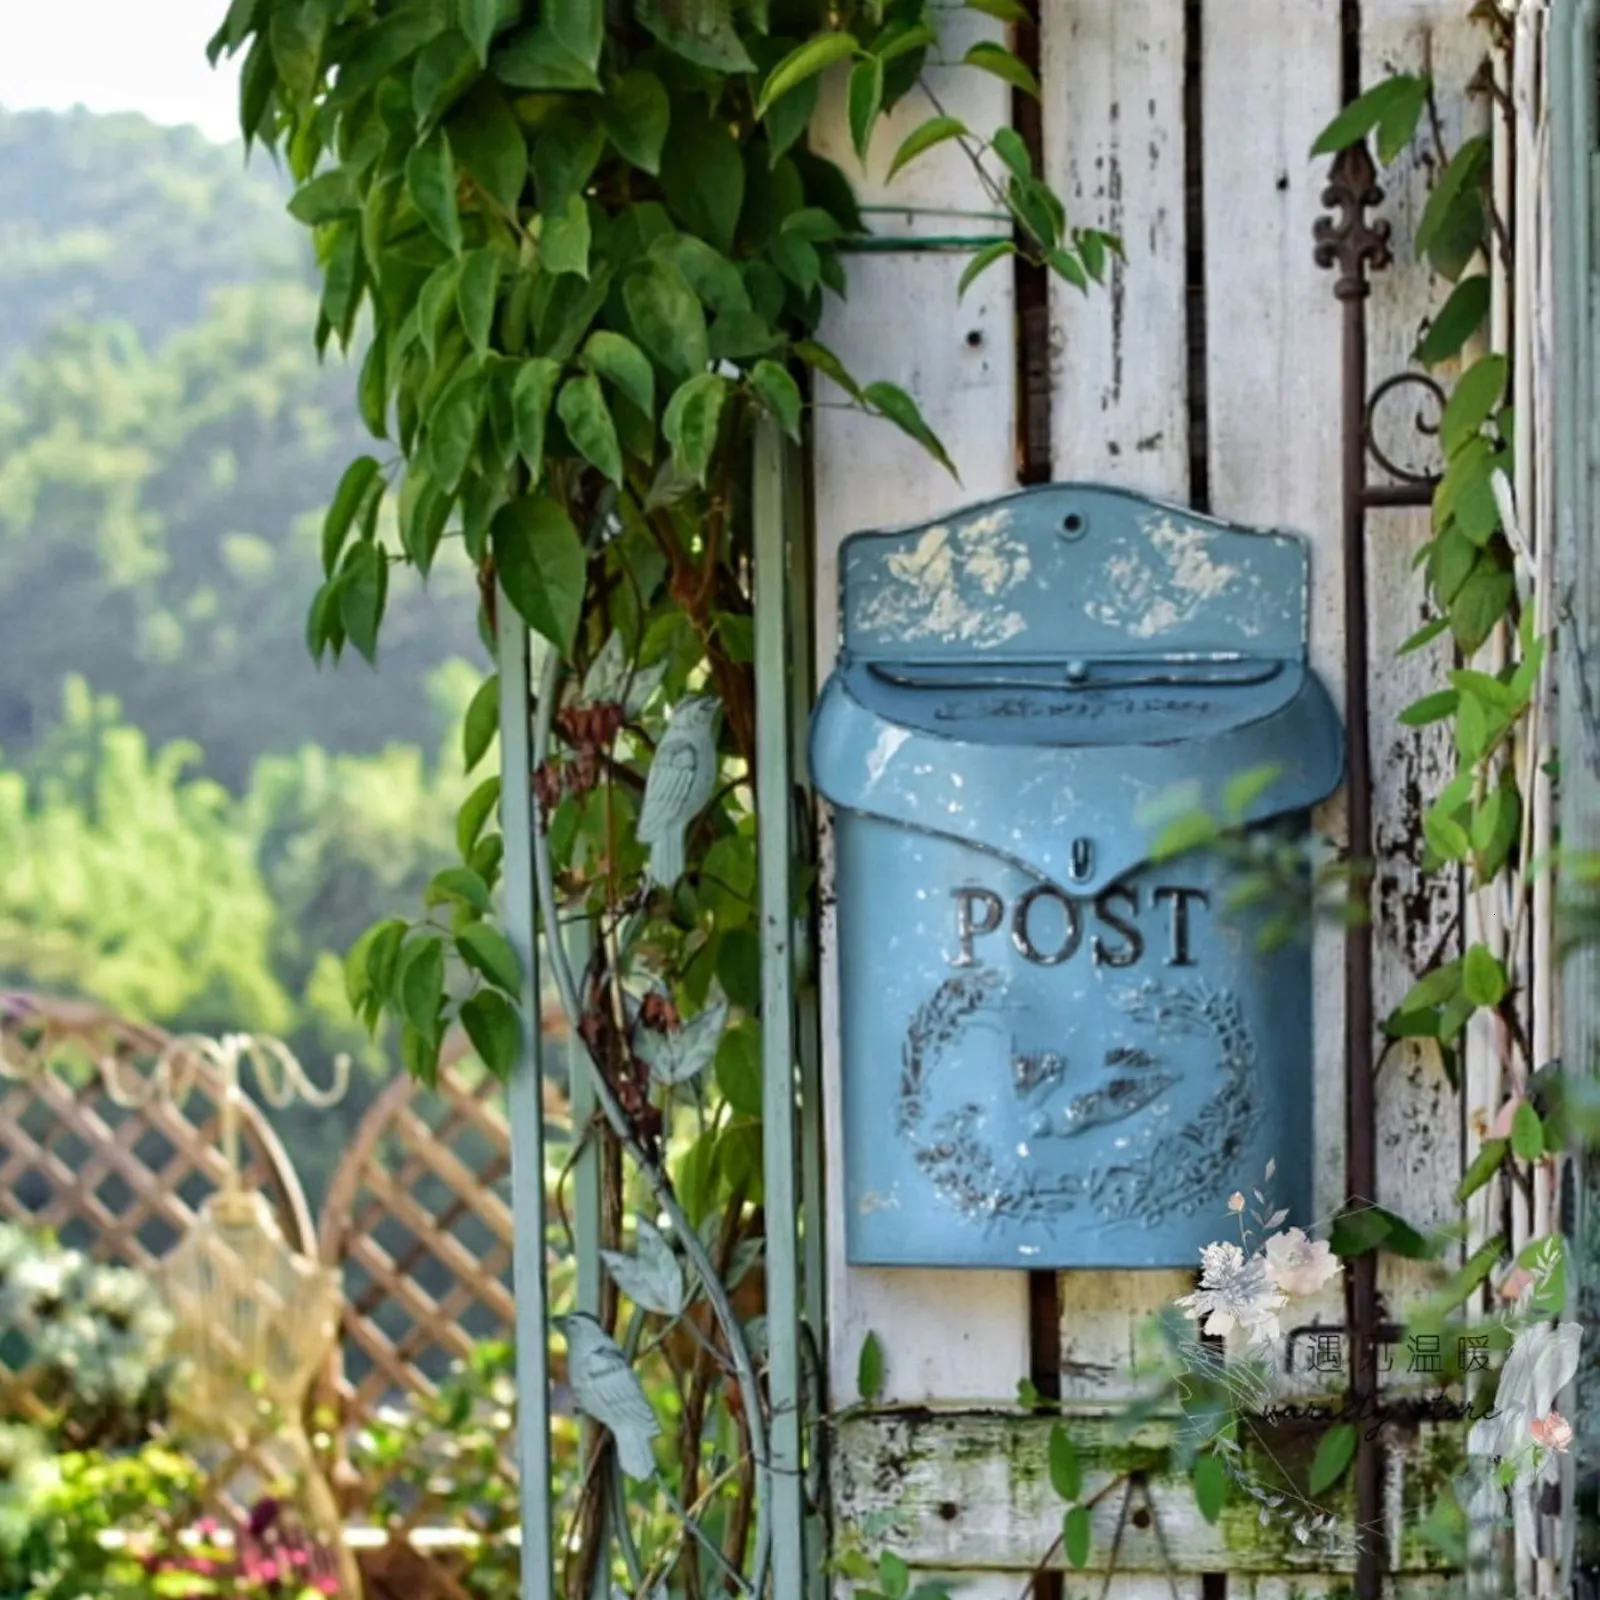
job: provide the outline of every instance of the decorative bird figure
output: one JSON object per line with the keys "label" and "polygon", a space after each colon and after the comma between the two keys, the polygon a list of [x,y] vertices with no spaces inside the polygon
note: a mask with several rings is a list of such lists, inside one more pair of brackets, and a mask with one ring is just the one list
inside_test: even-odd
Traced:
{"label": "decorative bird figure", "polygon": [[637,826],[638,837],[651,848],[649,875],[654,883],[670,888],[684,872],[684,838],[690,825],[711,798],[716,776],[716,736],[721,704],[714,696],[695,695],[679,702],[651,763]]}
{"label": "decorative bird figure", "polygon": [[1063,1134],[1070,1138],[1126,1119],[1147,1107],[1179,1081],[1174,1075],[1156,1072],[1135,1078],[1118,1077],[1073,1099],[1065,1108]]}
{"label": "decorative bird figure", "polygon": [[626,1356],[593,1315],[581,1311],[555,1319],[568,1345],[568,1381],[579,1410],[605,1427],[615,1440],[619,1466],[628,1477],[638,1480],[650,1479],[656,1468],[651,1442],[661,1431],[659,1420]]}

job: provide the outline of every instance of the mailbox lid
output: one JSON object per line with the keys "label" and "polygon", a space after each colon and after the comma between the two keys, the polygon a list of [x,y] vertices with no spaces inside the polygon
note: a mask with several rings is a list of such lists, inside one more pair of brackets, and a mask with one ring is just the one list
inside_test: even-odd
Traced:
{"label": "mailbox lid", "polygon": [[[893,719],[852,692],[860,686],[849,672],[836,673],[825,689],[812,726],[811,771],[816,787],[836,807],[984,849],[1054,883],[1094,893],[1148,860],[1158,826],[1146,818],[1155,803],[1181,784],[1193,789],[1196,802],[1221,811],[1225,787],[1240,773],[1272,766],[1276,779],[1254,797],[1242,821],[1254,823],[1306,809],[1337,788],[1343,765],[1342,730],[1322,684],[1302,666],[1287,665],[1272,681],[1278,703],[1266,710],[1255,686],[1237,692],[1242,704],[1229,704],[1229,693],[1213,691],[1215,726],[1201,712],[1189,713],[1189,737],[1157,743],[1057,744],[946,737]],[[1087,863],[1073,846],[1086,838],[1094,843]]]}

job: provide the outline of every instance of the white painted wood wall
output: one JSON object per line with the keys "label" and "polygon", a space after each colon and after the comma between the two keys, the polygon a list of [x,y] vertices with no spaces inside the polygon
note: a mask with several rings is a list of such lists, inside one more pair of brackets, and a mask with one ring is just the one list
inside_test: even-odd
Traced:
{"label": "white painted wood wall", "polygon": [[[1307,153],[1340,104],[1339,0],[1212,0],[1198,8],[1204,271],[1204,395],[1210,511],[1233,521],[1300,532],[1313,545],[1313,662],[1340,700],[1344,623],[1340,611],[1340,308],[1311,248],[1328,163]],[[1053,284],[1050,335],[1053,477],[1120,485],[1191,501],[1191,300],[1186,283],[1186,48],[1184,0],[1043,0],[1042,37],[1046,163],[1073,221],[1117,232],[1128,249],[1107,290],[1086,296]],[[888,378],[912,391],[961,470],[958,487],[911,444],[821,395],[815,437],[817,671],[827,674],[836,642],[836,548],[851,531],[911,522],[1016,486],[1014,285],[1004,267],[988,272],[958,307],[955,288],[967,256],[915,248],[919,236],[995,232],[984,197],[954,146],[943,147],[886,185],[882,176],[899,137],[932,109],[919,97],[877,138],[863,173],[842,130],[842,84],[834,83],[819,108],[817,138],[859,182],[877,232],[904,240],[907,248],[853,257],[848,301],[834,304],[823,336],[861,378]],[[874,1330],[886,1349],[886,1402],[961,1407],[1010,1404],[1030,1362],[1027,1277],[1017,1273],[864,1270],[844,1265],[842,1174],[829,1169],[829,1369],[835,1407],[853,1400],[860,1344]],[[1381,1017],[1451,935],[1457,908],[1449,886],[1415,871],[1420,807],[1453,767],[1439,733],[1401,729],[1394,713],[1438,679],[1442,663],[1423,652],[1396,666],[1393,650],[1419,623],[1423,594],[1411,558],[1427,532],[1427,513],[1378,513],[1369,524],[1377,875],[1375,968]],[[1429,1048],[1402,1044],[1386,1053],[1379,1080],[1379,1201],[1422,1223],[1444,1220],[1460,1170],[1466,1116],[1492,1107],[1462,1107]],[[1049,1508],[1000,1475],[981,1490],[953,1470],[947,1485],[923,1484],[930,1504],[972,1492],[954,1516],[898,1525],[891,1540],[914,1565],[962,1569],[977,1600],[1014,1596],[1051,1536]],[[1063,1397],[1089,1411],[1126,1392],[1135,1334],[1144,1319],[1191,1285],[1187,1274],[1070,1272],[1061,1281]],[[1363,0],[1362,80],[1393,70],[1432,70],[1443,87],[1449,136],[1474,112],[1452,97],[1482,50],[1462,0]],[[1386,183],[1397,261],[1377,279],[1368,317],[1372,379],[1400,369],[1442,291],[1410,247],[1432,166],[1411,159]],[[1328,1217],[1344,1198],[1342,958],[1338,933],[1316,942],[1315,1089],[1318,1212]],[[1223,1558],[1181,1486],[1165,1504],[1186,1600]],[[936,71],[941,102],[979,130],[1008,119],[1009,90],[969,70]],[[831,929],[825,929],[823,1026],[828,1148],[840,1149],[836,1006]],[[1120,1599],[1168,1593],[1149,1535],[1124,1541],[1123,1563],[1148,1569],[1113,1586]],[[944,13],[944,53],[953,60],[992,22],[960,9]],[[1289,1593],[1287,1576],[1237,1576],[1226,1593],[1276,1600]],[[1116,1511],[1114,1499],[1095,1512],[1097,1560],[1104,1557]],[[1337,798],[1318,815],[1320,829],[1337,841],[1344,808]],[[1294,1593],[1321,1594],[1341,1581],[1300,1575]],[[1403,1279],[1386,1268],[1385,1292],[1403,1295]],[[869,1506],[839,1505],[846,1524]],[[1337,1292],[1322,1315],[1341,1320]]]}

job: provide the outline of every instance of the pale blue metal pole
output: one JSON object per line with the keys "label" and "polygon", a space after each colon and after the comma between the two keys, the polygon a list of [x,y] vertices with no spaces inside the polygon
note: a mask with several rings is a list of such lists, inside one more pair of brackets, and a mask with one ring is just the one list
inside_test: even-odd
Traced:
{"label": "pale blue metal pole", "polygon": [[763,421],[756,434],[753,489],[758,851],[760,912],[764,1171],[770,1424],[770,1475],[773,1593],[777,1600],[801,1600],[805,1577],[804,1502],[800,1366],[799,1223],[795,1174],[797,1146],[792,890],[793,839],[787,631],[784,443],[774,424]]}
{"label": "pale blue metal pole", "polygon": [[[1554,0],[1547,41],[1550,104],[1554,337],[1555,616],[1539,618],[1541,628],[1556,624],[1555,660],[1559,671],[1560,833],[1563,852],[1575,854],[1600,849],[1600,756],[1590,719],[1600,633],[1600,539],[1596,530],[1596,364],[1594,193],[1600,153],[1600,114],[1596,94],[1596,0]],[[1559,1578],[1571,1583],[1576,1563],[1595,1560],[1594,1535],[1578,1543],[1578,1527],[1593,1510],[1594,1479],[1600,1474],[1600,1366],[1591,1349],[1579,1368],[1573,1399],[1560,1402],[1576,1429],[1575,1449],[1561,1463],[1562,1542]],[[1600,1262],[1590,1245],[1600,1231],[1600,1151],[1578,1144],[1571,1152],[1574,1186],[1567,1315],[1589,1327],[1589,1345],[1600,1306]],[[1600,949],[1579,947],[1567,954],[1561,973],[1562,1057],[1573,1077],[1592,1077],[1600,1068]]]}
{"label": "pale blue metal pole", "polygon": [[524,1600],[550,1600],[553,1590],[545,1208],[542,1045],[536,898],[532,862],[529,634],[502,590],[497,597],[502,783],[500,800],[506,933],[521,962],[521,1049],[506,1090],[510,1122],[518,1451],[521,1521],[521,1594]]}

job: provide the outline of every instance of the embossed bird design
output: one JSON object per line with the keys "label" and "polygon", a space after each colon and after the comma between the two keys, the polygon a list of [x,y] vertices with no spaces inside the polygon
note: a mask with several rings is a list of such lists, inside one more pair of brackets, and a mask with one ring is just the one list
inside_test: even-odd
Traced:
{"label": "embossed bird design", "polygon": [[[1178,1081],[1173,1074],[1153,1070],[1158,1059],[1142,1049],[1118,1046],[1107,1050],[1104,1063],[1113,1075],[1100,1084],[1072,1097],[1059,1113],[1040,1110],[1030,1124],[1030,1136],[1074,1138],[1093,1129],[1116,1124],[1144,1110]],[[1019,1099],[1039,1107],[1065,1079],[1066,1058],[1056,1051],[1016,1052],[1013,1057],[1013,1088]]]}
{"label": "embossed bird design", "polygon": [[680,700],[650,765],[637,826],[638,838],[650,847],[649,875],[653,882],[669,889],[683,873],[685,862],[684,843],[687,830],[711,797],[716,777],[716,734],[721,712],[720,702],[713,696],[697,695]]}

